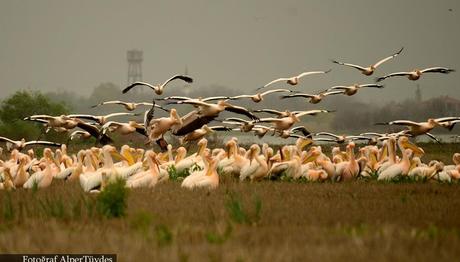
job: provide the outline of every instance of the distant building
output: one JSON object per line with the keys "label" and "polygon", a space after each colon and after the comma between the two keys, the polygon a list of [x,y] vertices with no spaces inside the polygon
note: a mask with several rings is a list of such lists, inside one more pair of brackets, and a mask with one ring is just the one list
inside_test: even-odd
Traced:
{"label": "distant building", "polygon": [[128,50],[127,52],[128,72],[127,83],[128,85],[134,82],[138,81],[142,81],[142,67],[143,55],[143,51],[139,50]]}
{"label": "distant building", "polygon": [[416,102],[421,102],[422,100],[422,95],[421,90],[419,85],[417,84],[416,90],[415,93],[415,98]]}

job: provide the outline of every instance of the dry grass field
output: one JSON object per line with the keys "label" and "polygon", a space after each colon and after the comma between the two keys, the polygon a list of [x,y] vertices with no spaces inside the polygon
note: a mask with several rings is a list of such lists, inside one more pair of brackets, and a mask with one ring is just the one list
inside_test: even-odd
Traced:
{"label": "dry grass field", "polygon": [[352,183],[325,183],[321,184],[288,182],[239,183],[225,177],[217,191],[208,192],[200,190],[192,191],[181,189],[178,181],[158,185],[154,190],[138,190],[128,192],[126,216],[119,218],[106,218],[96,211],[96,196],[83,194],[78,184],[68,184],[58,181],[49,188],[35,192],[20,190],[0,194],[1,211],[0,228],[0,253],[16,253],[20,252],[37,253],[47,252],[72,253],[116,253],[121,261],[168,261],[289,261],[310,260],[333,261],[341,260],[366,261],[370,260],[379,261],[411,260],[416,261],[453,261],[460,257],[460,194],[458,185],[430,183],[384,183],[357,181]]}

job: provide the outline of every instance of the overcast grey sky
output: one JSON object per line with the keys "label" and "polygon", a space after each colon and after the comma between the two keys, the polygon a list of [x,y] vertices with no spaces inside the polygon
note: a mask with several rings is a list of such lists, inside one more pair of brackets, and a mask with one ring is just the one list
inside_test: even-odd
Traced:
{"label": "overcast grey sky", "polygon": [[[364,65],[368,65],[396,51],[402,46],[406,48],[402,55],[379,68],[379,74],[432,66],[445,66],[459,69],[460,26],[460,0],[380,0],[319,1],[295,0],[231,0],[157,1],[81,0],[75,1],[53,0],[0,0],[0,98],[24,87],[46,91],[64,89],[72,90],[86,95],[100,82],[112,82],[119,85],[125,85],[127,72],[126,51],[133,48],[144,50],[144,81],[161,82],[174,73],[183,73],[185,66],[196,80],[195,86],[218,84],[237,89],[254,89],[277,77],[294,75],[304,70],[334,69],[330,74],[306,78],[298,88],[310,92],[322,90],[332,85],[372,82],[374,77],[368,78],[352,69],[330,63],[331,58]],[[358,94],[361,98],[373,101],[385,101],[412,96],[416,84],[404,78],[385,80],[385,90],[364,90]],[[431,75],[418,81],[425,97],[442,94],[460,98],[459,85],[459,71],[449,75]],[[172,88],[166,94],[173,94]]]}

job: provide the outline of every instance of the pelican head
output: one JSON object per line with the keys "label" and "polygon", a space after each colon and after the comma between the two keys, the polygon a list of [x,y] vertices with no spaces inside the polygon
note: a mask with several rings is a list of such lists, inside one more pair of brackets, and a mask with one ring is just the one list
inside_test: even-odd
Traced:
{"label": "pelican head", "polygon": [[402,148],[406,149],[410,149],[415,155],[422,155],[424,154],[424,150],[421,148],[415,145],[409,141],[408,137],[404,136],[400,136],[398,139],[398,144],[400,144]]}
{"label": "pelican head", "polygon": [[440,126],[440,123],[435,120],[436,119],[431,118],[427,120],[427,121],[429,125],[434,127],[439,126]]}
{"label": "pelican head", "polygon": [[206,133],[215,133],[215,131],[207,126],[208,125],[204,125],[203,124],[202,129],[206,131]]}

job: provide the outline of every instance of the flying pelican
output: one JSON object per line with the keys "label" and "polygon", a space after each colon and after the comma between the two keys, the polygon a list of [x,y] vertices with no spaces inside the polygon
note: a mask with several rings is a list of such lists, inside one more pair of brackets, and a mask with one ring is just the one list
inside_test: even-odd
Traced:
{"label": "flying pelican", "polygon": [[117,132],[121,134],[122,135],[127,135],[136,132],[146,136],[146,131],[143,125],[140,124],[135,121],[130,121],[127,123],[122,123],[113,121],[109,121],[101,128],[102,132],[102,134],[106,134],[108,132],[106,131],[113,132]]}
{"label": "flying pelican", "polygon": [[213,120],[223,111],[227,111],[239,114],[242,114],[254,120],[259,118],[248,110],[246,108],[232,105],[220,99],[217,104],[211,104],[199,101],[193,100],[177,101],[176,103],[181,104],[190,104],[199,108],[191,112],[182,117],[183,125],[172,128],[172,134],[178,136],[182,136],[202,127],[205,124],[207,124]]}
{"label": "flying pelican", "polygon": [[161,138],[163,138],[164,134],[169,130],[175,125],[182,125],[182,120],[175,109],[173,108],[170,112],[170,116],[168,117],[163,117],[150,120],[147,127],[147,132],[149,139],[149,141],[156,141]]}
{"label": "flying pelican", "polygon": [[382,59],[374,64],[367,67],[363,67],[358,65],[340,62],[335,60],[332,60],[332,62],[337,64],[347,66],[352,67],[359,70],[362,73],[367,76],[368,76],[372,75],[375,71],[377,67],[386,62],[394,58],[400,54],[403,51],[404,47],[402,47],[399,51],[390,56],[386,57],[387,58]]}
{"label": "flying pelican", "polygon": [[209,134],[213,133],[216,131],[230,131],[231,129],[227,127],[223,126],[215,126],[209,127],[208,125],[204,125],[199,129],[197,129],[192,132],[191,132],[186,135],[181,139],[181,143],[185,143],[198,140]]}
{"label": "flying pelican", "polygon": [[179,101],[188,100],[196,100],[204,102],[219,100],[225,100],[231,98],[228,96],[219,96],[209,97],[201,98],[203,97],[194,98],[182,96],[167,96],[169,97],[160,98],[156,100],[164,100],[162,101],[171,100]]}
{"label": "flying pelican", "polygon": [[267,87],[273,84],[278,82],[282,82],[286,81],[288,84],[293,85],[297,85],[299,82],[300,78],[304,77],[305,76],[317,74],[325,74],[330,72],[332,70],[328,70],[326,71],[318,71],[304,72],[296,76],[281,78],[276,79],[268,83],[263,86],[256,89],[257,90],[259,90]]}
{"label": "flying pelican", "polygon": [[7,149],[10,151],[14,149],[21,151],[26,147],[32,145],[40,145],[49,146],[60,147],[61,145],[62,144],[46,141],[30,141],[26,142],[24,138],[18,141],[15,141],[5,137],[0,137],[0,142],[6,142],[7,144]]}
{"label": "flying pelican", "polygon": [[384,86],[383,85],[375,84],[353,84],[355,85],[347,86],[336,86],[332,87],[327,91],[336,90],[343,90],[343,93],[349,96],[351,96],[357,93],[360,88],[368,87],[377,88],[384,88]]}
{"label": "flying pelican", "polygon": [[440,123],[444,122],[449,121],[449,118],[441,118],[435,119],[431,118],[424,122],[416,122],[408,120],[397,120],[389,122],[383,123],[377,123],[377,125],[403,125],[408,127],[408,129],[403,132],[414,137],[421,135],[426,135],[430,137],[439,142],[436,138],[429,133],[429,132],[437,126],[438,126],[442,125]]}
{"label": "flying pelican", "polygon": [[387,78],[399,76],[405,76],[410,80],[414,81],[419,79],[424,73],[437,73],[448,74],[455,71],[456,70],[444,67],[430,67],[432,68],[427,68],[422,70],[416,69],[412,71],[406,72],[398,72],[389,74],[382,77],[378,77],[376,81],[379,82],[384,80]]}
{"label": "flying pelican", "polygon": [[290,115],[285,117],[279,118],[263,118],[258,120],[258,122],[262,123],[267,122],[274,124],[276,130],[279,131],[290,129],[295,123],[300,122],[300,118],[301,116],[310,115],[315,115],[319,113],[328,113],[332,111],[326,110],[310,110],[308,111],[303,111],[295,113],[290,113]]}
{"label": "flying pelican", "polygon": [[342,94],[345,92],[340,90],[338,91],[330,91],[326,90],[318,94],[311,94],[301,93],[297,93],[290,95],[284,95],[280,98],[283,99],[297,97],[310,98],[309,103],[316,104],[322,101],[323,98],[330,95]]}
{"label": "flying pelican", "polygon": [[151,88],[157,95],[161,95],[163,92],[166,85],[170,82],[176,79],[180,79],[188,83],[192,83],[193,79],[190,77],[186,75],[174,75],[163,83],[158,85],[154,85],[144,82],[135,82],[124,89],[123,89],[122,93],[124,94],[126,93],[134,87],[137,86],[147,86]]}
{"label": "flying pelican", "polygon": [[73,117],[64,115],[57,116],[41,115],[31,115],[33,116],[26,117],[22,120],[40,122],[44,124],[49,128],[53,128],[57,131],[61,131],[62,133],[63,129],[61,128],[68,129],[74,129],[77,124],[77,123]]}
{"label": "flying pelican", "polygon": [[243,98],[250,98],[253,102],[258,103],[264,100],[263,97],[266,95],[274,93],[285,92],[292,92],[291,90],[285,89],[272,89],[274,90],[270,90],[260,93],[260,92],[253,95],[240,95],[231,97],[227,100],[235,100]]}
{"label": "flying pelican", "polygon": [[133,113],[121,112],[119,113],[113,113],[106,115],[100,115],[98,116],[86,114],[77,114],[69,115],[68,117],[81,119],[85,119],[97,122],[98,123],[101,125],[105,125],[108,121],[109,118],[120,116],[137,116],[140,114]]}
{"label": "flying pelican", "polygon": [[113,100],[115,101],[108,101],[102,102],[96,105],[92,106],[92,108],[95,108],[102,105],[108,105],[113,104],[120,105],[124,106],[126,110],[131,111],[135,110],[137,107],[142,106],[155,106],[155,107],[165,111],[168,112],[169,112],[169,110],[164,108],[161,106],[156,104],[145,102],[141,102],[137,103],[133,102],[125,102],[117,100]]}
{"label": "flying pelican", "polygon": [[225,124],[238,125],[241,132],[248,132],[252,130],[255,125],[253,120],[250,121],[239,118],[233,117],[229,118],[227,118],[221,122]]}

